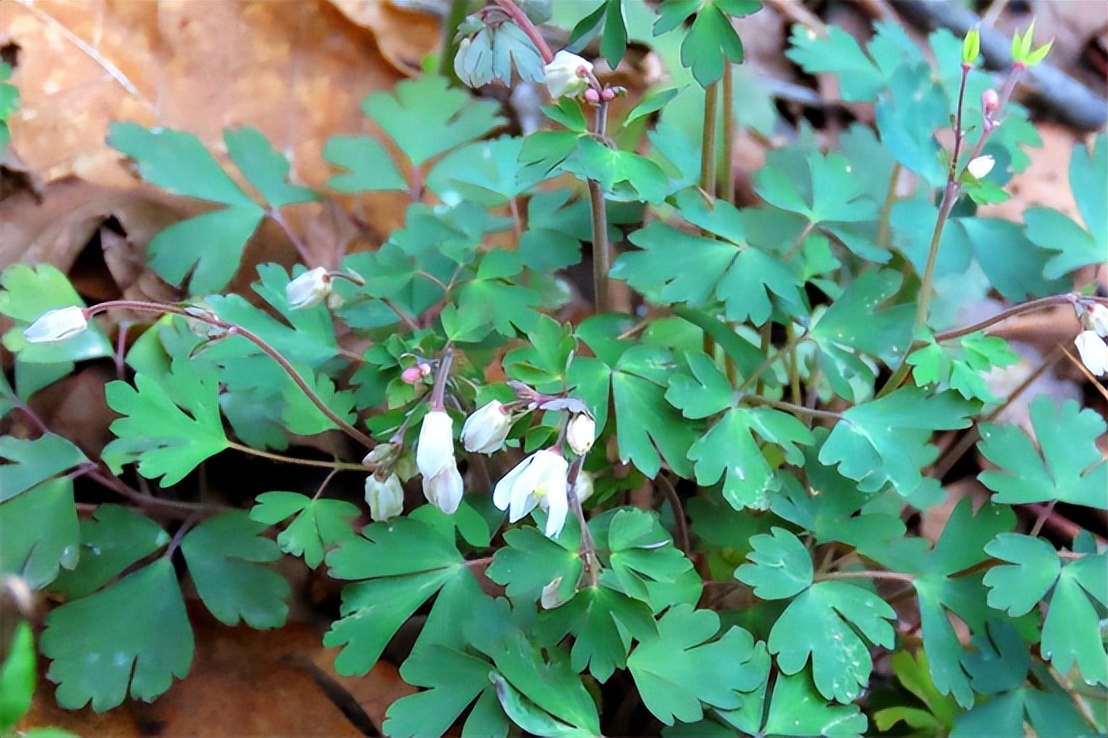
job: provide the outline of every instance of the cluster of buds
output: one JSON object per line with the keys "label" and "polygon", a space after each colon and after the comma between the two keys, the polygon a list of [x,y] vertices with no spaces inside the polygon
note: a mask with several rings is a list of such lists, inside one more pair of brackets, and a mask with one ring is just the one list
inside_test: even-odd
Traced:
{"label": "cluster of buds", "polygon": [[[385,521],[398,516],[403,512],[404,500],[404,492],[398,470],[406,460],[402,453],[403,449],[399,444],[391,442],[379,444],[367,454],[362,463],[374,472],[365,481],[365,499],[370,511],[371,518],[375,521]],[[406,473],[405,478],[412,475]]]}
{"label": "cluster of buds", "polygon": [[1089,304],[1078,302],[1075,306],[1084,329],[1075,337],[1075,344],[1083,364],[1092,374],[1099,377],[1108,376],[1108,307],[1100,303]]}

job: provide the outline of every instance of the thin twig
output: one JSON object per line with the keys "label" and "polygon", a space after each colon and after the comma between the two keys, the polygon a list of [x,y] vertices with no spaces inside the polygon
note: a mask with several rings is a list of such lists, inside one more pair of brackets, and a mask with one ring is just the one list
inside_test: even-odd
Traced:
{"label": "thin twig", "polygon": [[688,525],[680,498],[673,485],[664,474],[659,474],[653,480],[658,487],[659,485],[671,506],[674,522],[674,539],[677,546],[686,556],[691,558],[691,543]]}

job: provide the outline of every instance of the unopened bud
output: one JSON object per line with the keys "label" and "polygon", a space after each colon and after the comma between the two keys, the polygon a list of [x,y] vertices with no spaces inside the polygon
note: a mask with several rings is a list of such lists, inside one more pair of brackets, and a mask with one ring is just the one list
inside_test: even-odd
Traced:
{"label": "unopened bud", "polygon": [[601,92],[601,97],[605,102],[609,102],[613,100],[616,95],[615,91],[610,88],[604,88]]}
{"label": "unopened bud", "polygon": [[992,170],[995,164],[994,158],[989,155],[976,157],[967,164],[966,168],[970,175],[979,180],[987,176]]}
{"label": "unopened bud", "polygon": [[590,87],[590,88],[585,90],[584,94],[584,98],[586,102],[593,105],[598,104],[600,100],[600,96],[596,90]]}
{"label": "unopened bud", "polygon": [[999,111],[1000,106],[998,93],[992,88],[988,88],[982,93],[981,100],[983,113],[988,118],[995,116]]}
{"label": "unopened bud", "polygon": [[84,331],[88,328],[88,314],[85,309],[77,306],[71,306],[63,308],[51,310],[41,316],[23,331],[23,336],[28,343],[54,343],[63,341]]}
{"label": "unopened bud", "polygon": [[414,365],[403,370],[401,377],[402,381],[405,383],[413,386],[421,382],[425,374],[421,369],[422,365]]}

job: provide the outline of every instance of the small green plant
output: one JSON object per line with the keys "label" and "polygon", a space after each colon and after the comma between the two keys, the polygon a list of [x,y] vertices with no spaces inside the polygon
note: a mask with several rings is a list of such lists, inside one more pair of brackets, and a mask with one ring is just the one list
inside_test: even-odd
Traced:
{"label": "small green plant", "polygon": [[[838,74],[844,100],[874,104],[877,130],[850,125],[833,151],[820,150],[809,130],[771,154],[753,181],[761,205],[736,207],[728,169],[743,46],[730,21],[759,7],[744,0],[664,3],[656,16],[641,1],[605,0],[572,24],[571,48],[552,53],[529,14],[542,6],[498,0],[461,24],[453,71],[469,84],[541,82],[551,97],[542,131],[505,137],[500,107],[432,75],[368,96],[362,107],[393,146],[362,136],[332,138],[323,155],[338,168],[329,188],[350,195],[391,190],[409,196],[405,223],[375,251],[347,254],[338,267],[259,265],[254,300],[223,292],[239,268],[244,243],[266,217],[299,243],[281,209],[322,196],[288,181],[289,164],[252,128],[226,131],[227,153],[249,188],[238,185],[192,135],[117,122],[108,137],[150,183],[218,206],[165,230],[150,244],[149,267],[193,297],[177,305],[121,300],[88,305],[52,267],[14,264],[1,275],[0,311],[16,323],[2,340],[15,357],[14,385],[0,376],[0,413],[22,413],[37,434],[0,437],[0,564],[63,602],[50,612],[40,643],[60,705],[108,710],[130,697],[152,701],[189,673],[194,641],[175,564],[182,564],[203,603],[221,622],[268,629],[285,623],[290,585],[268,565],[291,555],[345,583],[340,615],[324,638],[344,674],[365,674],[417,610],[427,616],[400,675],[422,691],[393,703],[382,731],[393,736],[440,735],[458,723],[464,736],[621,734],[629,728],[600,685],[631,689],[666,735],[918,735],[1090,735],[1105,731],[1107,556],[1104,541],[1085,531],[1058,544],[1040,534],[1055,503],[1107,510],[1108,468],[1095,444],[1106,425],[1093,411],[1039,397],[1030,404],[1033,433],[994,420],[1015,395],[997,397],[984,377],[1016,356],[989,328],[1007,316],[1070,304],[1085,325],[1076,347],[1091,373],[1107,371],[1108,300],[1069,291],[1074,271],[1101,261],[1108,245],[1108,138],[1074,152],[1069,174],[1082,223],[1044,207],[1027,211],[1024,225],[976,215],[976,203],[997,202],[1038,136],[1010,97],[1025,70],[1046,56],[1023,34],[1013,44],[1016,67],[998,82],[977,68],[978,37],[929,36],[933,64],[898,26],[881,23],[866,49],[835,27],[824,38],[797,27],[787,55],[807,72]],[[200,500],[190,476],[215,455],[231,451],[353,476],[365,487],[366,507],[296,489],[266,489],[243,511]],[[115,437],[95,459],[42,423],[27,400],[82,362],[108,358],[127,372],[105,388]],[[613,67],[631,38],[652,40],[673,71],[671,83],[616,120],[611,105],[623,91],[604,84],[578,52],[593,37]],[[973,445],[993,466],[979,477],[994,497],[978,509],[959,502],[933,545],[903,521],[944,501],[939,476]],[[594,313],[575,325],[554,317],[567,299],[560,271],[579,262],[591,253]],[[976,326],[957,323],[957,303],[992,291],[1014,306]],[[339,432],[347,442],[333,462],[292,455],[293,438]],[[90,480],[121,499],[77,512],[74,479]],[[104,317],[119,309],[151,318],[129,344]],[[636,309],[615,300],[612,279],[627,284]],[[404,485],[421,488],[428,505],[404,504]],[[875,662],[889,656],[892,681],[875,681]],[[935,434],[949,430],[969,440],[939,448]],[[1018,527],[1016,509],[1036,511],[1031,529]],[[346,349],[348,335],[369,339],[365,351]],[[357,531],[351,521],[366,510],[375,522]],[[906,172],[917,184],[908,196],[897,188]],[[953,125],[952,148],[937,135]]]}

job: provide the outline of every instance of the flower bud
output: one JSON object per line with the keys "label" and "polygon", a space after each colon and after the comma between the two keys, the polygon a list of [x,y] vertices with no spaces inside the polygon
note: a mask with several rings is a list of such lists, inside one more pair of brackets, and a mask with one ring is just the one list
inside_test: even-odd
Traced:
{"label": "flower bud", "polygon": [[419,365],[414,365],[403,370],[401,374],[401,380],[408,385],[415,385],[421,382],[424,376]]}
{"label": "flower bud", "polygon": [[375,474],[367,477],[365,484],[365,499],[370,509],[371,518],[375,521],[384,521],[398,516],[403,512],[404,494],[400,481],[396,474],[390,474],[383,482]]}
{"label": "flower bud", "polygon": [[981,100],[983,112],[986,118],[991,118],[999,112],[1000,105],[998,93],[992,88],[988,88],[982,93]]}
{"label": "flower bud", "polygon": [[994,158],[989,155],[976,157],[967,164],[966,168],[970,175],[979,180],[987,176],[992,170],[995,164]]}
{"label": "flower bud", "polygon": [[362,464],[370,468],[375,469],[381,467],[391,467],[395,465],[402,451],[400,444],[390,442],[377,444],[362,460]]}
{"label": "flower bud", "polygon": [[587,103],[595,105],[600,102],[600,95],[595,89],[591,88],[586,89],[584,93],[584,98]]}
{"label": "flower bud", "polygon": [[582,503],[591,497],[594,492],[594,481],[591,474],[581,469],[578,473],[577,479],[574,484],[573,491],[578,501]]}
{"label": "flower bud", "polygon": [[[588,89],[589,84],[585,77],[593,69],[593,65],[581,57],[565,50],[561,50],[556,54],[551,62],[544,67],[544,82],[551,96],[556,99],[563,97],[575,97]],[[584,75],[580,72],[585,69]]]}
{"label": "flower bud", "polygon": [[590,414],[580,413],[573,416],[569,421],[566,432],[566,439],[571,449],[579,456],[584,456],[592,448],[596,435],[596,422]]}
{"label": "flower bud", "polygon": [[41,316],[23,331],[23,336],[28,343],[54,343],[63,341],[88,329],[88,314],[86,309],[76,306],[70,306],[63,308],[51,310]]}
{"label": "flower bud", "polygon": [[966,33],[963,41],[962,54],[962,61],[963,65],[970,66],[977,60],[980,52],[980,33],[979,28],[975,27]]}
{"label": "flower bud", "polygon": [[331,277],[327,270],[323,267],[317,267],[301,274],[286,285],[286,296],[288,304],[291,309],[304,309],[317,305],[330,295],[332,290]]}
{"label": "flower bud", "polygon": [[511,416],[501,402],[493,400],[472,413],[466,420],[462,429],[461,438],[466,451],[473,453],[490,454],[502,448],[512,424]]}
{"label": "flower bud", "polygon": [[1094,330],[1085,330],[1078,334],[1075,340],[1075,344],[1083,364],[1094,376],[1103,376],[1108,375],[1108,342]]}

